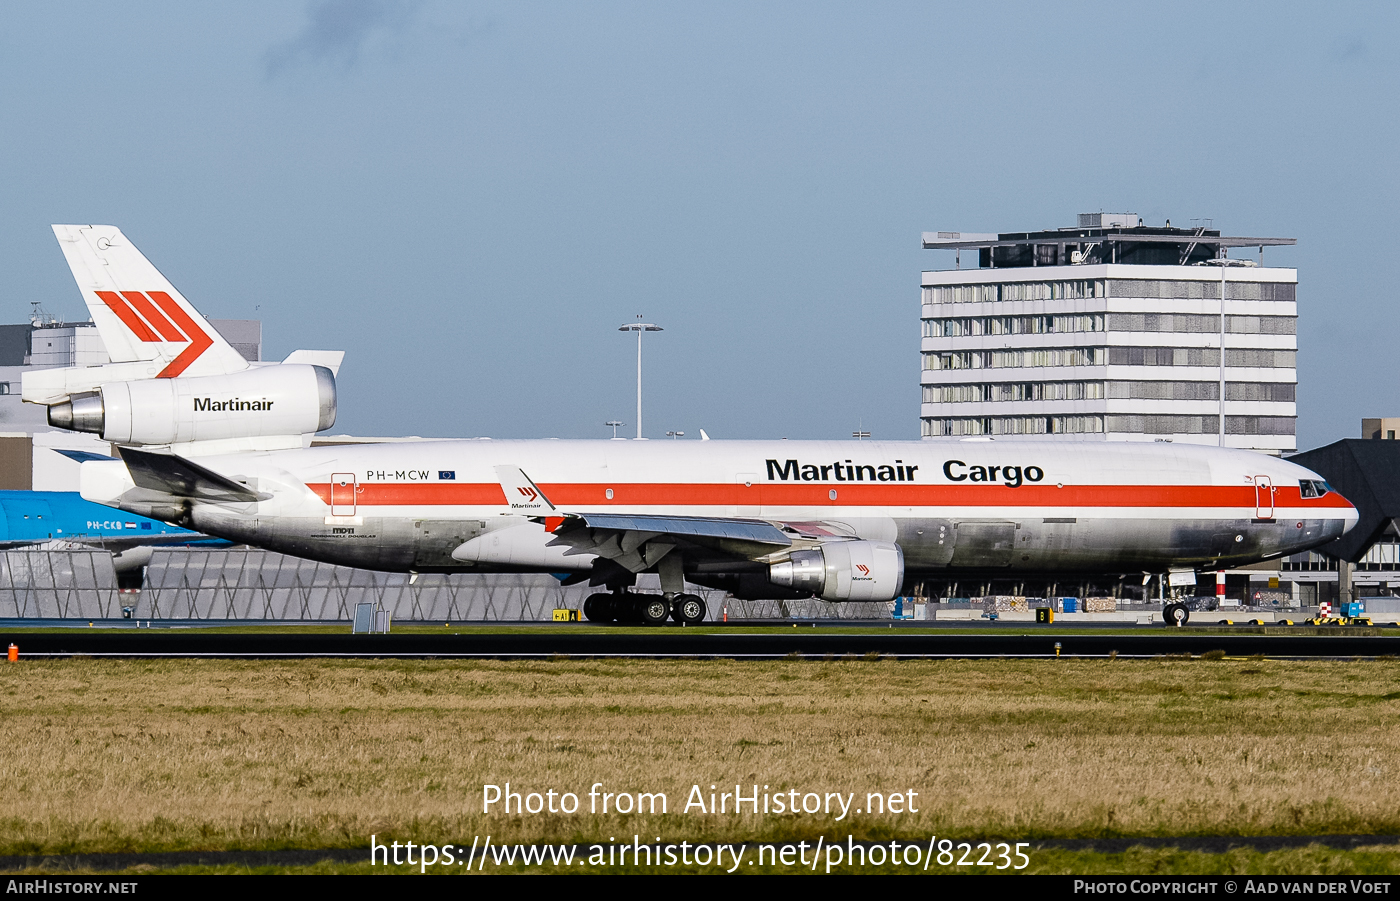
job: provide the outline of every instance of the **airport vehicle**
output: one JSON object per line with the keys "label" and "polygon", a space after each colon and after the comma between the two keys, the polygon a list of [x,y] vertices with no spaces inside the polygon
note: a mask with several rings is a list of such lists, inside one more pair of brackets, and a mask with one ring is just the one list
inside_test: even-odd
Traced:
{"label": "airport vehicle", "polygon": [[[290,448],[230,446],[235,440],[121,448],[122,461],[86,461],[80,469],[83,498],[242,543],[323,561],[387,571],[544,571],[610,588],[584,605],[589,619],[699,622],[707,611],[685,582],[727,589],[740,597],[880,601],[897,596],[905,579],[936,574],[1146,572],[1234,566],[1302,551],[1336,538],[1357,522],[1356,510],[1315,474],[1295,464],[1246,451],[1172,444],[953,439],[913,442],[555,440],[499,441],[487,439]],[[133,381],[128,387],[132,423],[141,422],[144,436],[180,434],[191,414],[179,405],[138,403],[145,389]],[[662,595],[629,593],[643,571],[659,574]],[[172,291],[131,282],[132,294]],[[312,408],[312,382],[298,402]],[[114,314],[108,327],[133,327]],[[192,396],[176,383],[172,396]]]}

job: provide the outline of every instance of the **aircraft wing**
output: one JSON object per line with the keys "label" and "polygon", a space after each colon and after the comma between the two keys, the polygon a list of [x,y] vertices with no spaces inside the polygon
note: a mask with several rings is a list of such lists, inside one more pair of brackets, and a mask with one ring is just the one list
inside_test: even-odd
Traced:
{"label": "aircraft wing", "polygon": [[633,572],[641,572],[656,564],[666,554],[682,544],[718,557],[748,559],[773,553],[793,544],[790,535],[773,523],[757,519],[673,516],[636,513],[600,513],[560,511],[548,499],[540,488],[517,466],[494,467],[512,509],[544,523],[554,536],[549,546],[568,548],[564,555],[591,554],[608,559]]}
{"label": "aircraft wing", "polygon": [[772,523],[762,520],[602,513],[578,513],[567,518],[586,528],[607,531],[651,532],[695,539],[722,539],[752,543],[772,548],[789,546],[792,542],[790,537]]}
{"label": "aircraft wing", "polygon": [[747,560],[776,552],[791,545],[793,541],[785,532],[769,522],[745,519],[666,516],[645,514],[580,513],[564,515],[554,530],[550,546],[568,546],[565,555],[592,554],[612,561],[633,572],[641,572],[656,564],[664,555],[680,545],[704,551],[706,556]]}

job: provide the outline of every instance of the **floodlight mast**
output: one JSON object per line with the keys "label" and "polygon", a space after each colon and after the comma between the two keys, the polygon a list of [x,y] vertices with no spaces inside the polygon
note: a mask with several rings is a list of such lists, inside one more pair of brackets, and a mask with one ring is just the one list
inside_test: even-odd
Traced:
{"label": "floodlight mast", "polygon": [[[646,331],[662,331],[662,327],[649,323],[640,322],[628,323],[619,327],[618,331],[634,331],[637,335],[637,431],[636,437],[641,440],[642,436],[642,333]],[[643,315],[638,314],[636,319],[641,320]]]}

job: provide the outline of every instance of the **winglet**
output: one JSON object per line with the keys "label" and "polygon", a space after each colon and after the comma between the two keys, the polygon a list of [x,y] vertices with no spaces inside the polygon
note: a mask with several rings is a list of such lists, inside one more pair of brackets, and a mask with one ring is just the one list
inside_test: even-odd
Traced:
{"label": "winglet", "polygon": [[529,515],[550,517],[562,516],[533,481],[518,467],[502,465],[494,467],[509,505],[512,511]]}

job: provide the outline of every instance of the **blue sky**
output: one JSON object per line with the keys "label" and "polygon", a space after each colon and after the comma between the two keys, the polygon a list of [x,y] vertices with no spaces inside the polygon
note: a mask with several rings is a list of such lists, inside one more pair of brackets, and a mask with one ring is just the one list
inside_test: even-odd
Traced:
{"label": "blue sky", "polygon": [[1360,417],[1400,414],[1393,376],[1400,364],[1390,228],[1397,211],[1397,10],[1388,4],[1204,4],[622,4],[461,3],[319,0],[309,3],[13,4],[0,24],[0,260],[8,281],[0,321],[23,321],[32,299],[69,318],[83,318],[81,302],[48,227],[53,221],[117,224],[211,318],[262,318],[267,357],[306,347],[346,349],[337,433],[605,437],[608,418],[634,422],[634,346],[616,327],[640,312],[667,330],[647,338],[645,423],[653,438],[672,428],[719,437],[845,437],[860,424],[884,439],[918,436],[919,271],[952,263],[918,247],[921,230],[1003,231],[1071,225],[1078,211],[1134,211],[1153,224],[1208,218],[1230,234],[1296,236],[1299,246],[1268,251],[1266,262],[1300,269],[1299,448],[1359,434]]}

